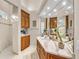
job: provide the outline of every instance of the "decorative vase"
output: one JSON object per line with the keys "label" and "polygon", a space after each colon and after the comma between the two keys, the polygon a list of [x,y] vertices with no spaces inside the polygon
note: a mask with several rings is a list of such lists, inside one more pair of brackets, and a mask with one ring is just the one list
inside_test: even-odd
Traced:
{"label": "decorative vase", "polygon": [[63,42],[59,42],[58,45],[58,46],[60,49],[64,49],[64,43]]}

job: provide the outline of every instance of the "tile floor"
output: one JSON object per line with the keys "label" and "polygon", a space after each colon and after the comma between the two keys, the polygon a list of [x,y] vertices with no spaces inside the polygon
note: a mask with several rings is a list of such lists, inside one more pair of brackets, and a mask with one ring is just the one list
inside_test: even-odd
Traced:
{"label": "tile floor", "polygon": [[38,56],[36,49],[36,47],[35,46],[31,46],[24,50],[21,54],[17,55],[12,52],[12,47],[10,45],[9,47],[5,49],[5,50],[0,53],[0,59],[39,59]]}

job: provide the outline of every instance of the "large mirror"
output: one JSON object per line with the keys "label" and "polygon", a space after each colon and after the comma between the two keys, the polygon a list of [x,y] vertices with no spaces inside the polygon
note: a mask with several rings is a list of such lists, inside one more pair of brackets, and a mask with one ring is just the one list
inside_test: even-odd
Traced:
{"label": "large mirror", "polygon": [[[47,4],[46,2],[46,4],[42,11],[41,10],[40,18],[41,16],[40,20],[41,18],[40,25],[40,30],[41,36],[48,35],[51,40],[52,38],[53,42],[54,40],[58,42],[62,42],[67,45],[67,49],[68,49],[71,55],[73,55],[73,50],[74,46],[73,48],[74,44],[73,46],[74,42],[73,44],[74,38],[74,33],[73,28],[74,30],[73,21],[73,0],[60,0],[56,1],[56,4],[52,4],[55,6],[52,6],[49,4],[51,0],[49,0]],[[63,43],[62,45],[58,44],[61,46],[63,46]],[[61,48],[63,47],[58,47]],[[51,3],[53,3],[52,1]],[[48,33],[45,33],[46,32]]]}

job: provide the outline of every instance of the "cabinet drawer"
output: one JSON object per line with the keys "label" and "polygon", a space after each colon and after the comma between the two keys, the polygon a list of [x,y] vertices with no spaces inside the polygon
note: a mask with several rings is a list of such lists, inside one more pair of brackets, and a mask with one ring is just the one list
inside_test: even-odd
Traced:
{"label": "cabinet drawer", "polygon": [[25,48],[26,41],[25,43],[26,40],[26,37],[21,37],[21,50],[24,50]]}

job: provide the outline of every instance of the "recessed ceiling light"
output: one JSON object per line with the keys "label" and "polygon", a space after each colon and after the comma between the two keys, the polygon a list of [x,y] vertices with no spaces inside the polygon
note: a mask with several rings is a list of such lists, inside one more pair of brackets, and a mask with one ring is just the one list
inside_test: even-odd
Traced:
{"label": "recessed ceiling light", "polygon": [[58,10],[54,9],[53,11],[56,12]]}
{"label": "recessed ceiling light", "polygon": [[48,11],[50,8],[51,7],[47,7]]}
{"label": "recessed ceiling light", "polygon": [[51,13],[49,13],[48,16],[51,16]]}
{"label": "recessed ceiling light", "polygon": [[61,3],[63,4],[61,5],[66,5],[66,1],[65,1]]}
{"label": "recessed ceiling light", "polygon": [[60,20],[59,20],[60,23],[64,21]]}
{"label": "recessed ceiling light", "polygon": [[69,6],[68,7],[67,9],[71,9],[73,7]]}
{"label": "recessed ceiling light", "polygon": [[31,6],[27,6],[29,7],[27,8],[29,11],[33,11],[35,9]]}

